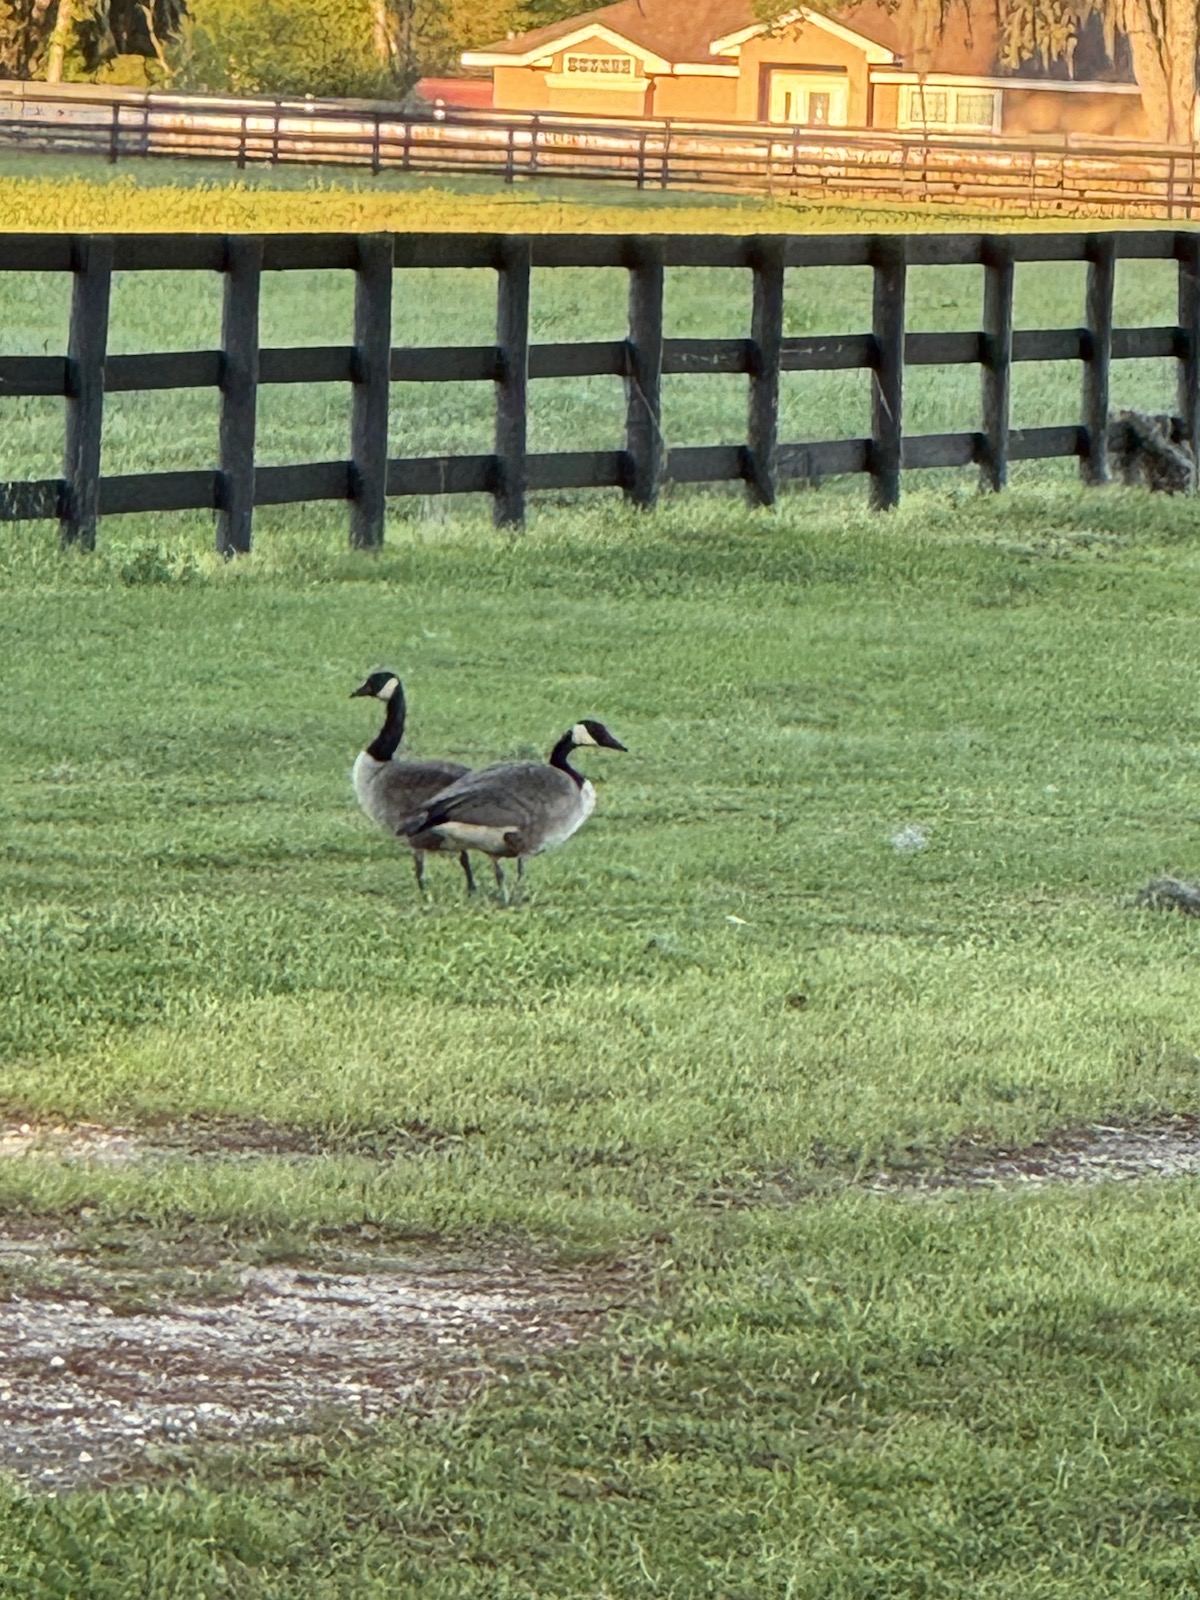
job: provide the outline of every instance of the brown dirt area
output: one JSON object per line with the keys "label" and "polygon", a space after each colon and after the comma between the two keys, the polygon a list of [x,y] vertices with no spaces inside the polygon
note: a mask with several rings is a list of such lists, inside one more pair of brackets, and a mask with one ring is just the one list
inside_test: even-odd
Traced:
{"label": "brown dirt area", "polygon": [[360,1254],[322,1268],[279,1264],[227,1266],[219,1295],[131,1295],[131,1274],[80,1255],[70,1234],[28,1226],[0,1231],[0,1278],[8,1278],[8,1298],[0,1299],[0,1467],[46,1489],[124,1481],[166,1467],[181,1449],[279,1433],[351,1428],[397,1413],[419,1414],[435,1403],[465,1399],[482,1387],[587,1337],[625,1294],[614,1274],[556,1271],[500,1254],[470,1259],[423,1253],[404,1259]]}
{"label": "brown dirt area", "polygon": [[[306,1264],[229,1260],[228,1241],[177,1238],[169,1242],[96,1236],[86,1211],[57,1225],[8,1219],[0,1236],[0,1468],[47,1490],[119,1482],[166,1470],[195,1448],[278,1434],[352,1428],[461,1399],[597,1332],[608,1314],[632,1298],[632,1275],[618,1268],[558,1270],[500,1250],[469,1256],[441,1248],[390,1256],[370,1231],[352,1243],[308,1249]],[[995,1148],[963,1138],[936,1168],[876,1172],[856,1180],[856,1186],[902,1196],[1175,1177],[1200,1173],[1200,1118],[1180,1115],[1137,1126],[1100,1125],[1065,1129],[1025,1148]],[[176,1158],[309,1157],[331,1145],[317,1133],[245,1119],[190,1120],[154,1127],[0,1121],[0,1158],[115,1163]],[[466,1136],[406,1127],[332,1143],[385,1159],[407,1140],[429,1144]]]}
{"label": "brown dirt area", "polygon": [[1191,1115],[1173,1117],[1139,1126],[1091,1125],[1063,1129],[1029,1145],[1011,1149],[990,1147],[964,1138],[949,1151],[943,1165],[935,1171],[880,1172],[865,1178],[866,1186],[880,1191],[920,1192],[998,1188],[1028,1188],[1176,1177],[1200,1173],[1200,1118]]}

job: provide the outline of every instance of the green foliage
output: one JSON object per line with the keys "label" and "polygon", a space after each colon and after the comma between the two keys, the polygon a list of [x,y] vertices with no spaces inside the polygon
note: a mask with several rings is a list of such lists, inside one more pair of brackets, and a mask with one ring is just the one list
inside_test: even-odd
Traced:
{"label": "green foliage", "polygon": [[1081,19],[1094,7],[1086,0],[1028,0],[1006,0],[1001,37],[1001,64],[1011,69],[1032,61],[1044,68],[1056,61],[1064,60],[1070,68]]}
{"label": "green foliage", "polygon": [[544,26],[597,9],[608,0],[522,0],[517,9],[516,27],[520,30],[532,29]]}
{"label": "green foliage", "polygon": [[379,91],[388,75],[372,50],[370,10],[366,0],[192,0],[181,37],[171,57],[175,87],[286,95],[362,95]]}

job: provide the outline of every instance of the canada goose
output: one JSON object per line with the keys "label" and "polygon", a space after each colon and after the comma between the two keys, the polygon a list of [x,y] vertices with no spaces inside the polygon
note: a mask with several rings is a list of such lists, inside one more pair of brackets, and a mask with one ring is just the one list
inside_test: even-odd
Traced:
{"label": "canada goose", "polygon": [[398,825],[398,833],[418,849],[431,848],[430,840],[439,840],[464,852],[475,850],[491,855],[498,886],[505,893],[503,858],[516,858],[519,878],[527,858],[565,842],[586,820],[595,806],[594,786],[568,764],[571,751],[584,747],[601,747],[623,751],[627,748],[601,723],[586,718],[565,732],[555,745],[547,763],[512,763],[479,770],[460,778]]}
{"label": "canada goose", "polygon": [[[449,761],[398,761],[393,759],[403,737],[406,717],[406,701],[402,683],[394,671],[382,670],[371,674],[349,697],[374,697],[387,706],[383,725],[378,737],[357,756],[352,771],[353,788],[362,810],[378,825],[395,834],[399,825],[415,809],[470,772],[465,765]],[[413,851],[416,876],[421,892],[425,889],[425,852],[447,848],[439,837],[426,842],[404,841]],[[469,857],[464,849],[459,855],[470,894],[476,888]]]}

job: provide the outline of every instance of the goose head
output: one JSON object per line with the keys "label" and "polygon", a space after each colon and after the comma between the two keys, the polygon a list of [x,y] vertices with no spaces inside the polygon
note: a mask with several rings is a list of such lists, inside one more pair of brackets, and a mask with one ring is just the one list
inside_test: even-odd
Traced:
{"label": "goose head", "polygon": [[373,673],[356,689],[351,693],[350,698],[363,697],[372,697],[384,702],[389,702],[401,687],[400,680],[396,672],[385,669]]}
{"label": "goose head", "polygon": [[592,719],[583,719],[571,728],[566,737],[570,749],[589,747],[601,747],[625,752],[628,748],[610,732],[604,724]]}

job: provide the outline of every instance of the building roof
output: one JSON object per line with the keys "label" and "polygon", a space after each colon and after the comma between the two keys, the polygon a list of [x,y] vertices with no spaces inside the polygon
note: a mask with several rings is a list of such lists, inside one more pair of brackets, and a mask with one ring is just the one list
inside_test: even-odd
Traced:
{"label": "building roof", "polygon": [[[756,0],[620,0],[463,54],[467,66],[530,65],[560,41],[586,37],[593,29],[616,36],[610,43],[626,42],[645,54],[648,70],[662,72],[680,63],[728,71],[733,57],[712,55],[711,45],[750,30],[767,31],[763,10]],[[813,25],[847,30],[868,45],[889,53],[902,67],[927,72],[992,75],[1000,73],[998,15],[991,7],[945,4],[939,28],[931,25],[928,14],[899,0],[844,0],[827,15],[815,10],[809,14]],[[1060,75],[1039,66],[1022,80]],[[790,14],[785,0],[781,0],[781,21]]]}
{"label": "building roof", "polygon": [[683,62],[719,64],[708,48],[712,41],[759,21],[752,0],[618,0],[614,3],[544,27],[526,32],[467,53],[472,59],[480,56],[524,58],[584,29],[599,25],[669,63]]}

